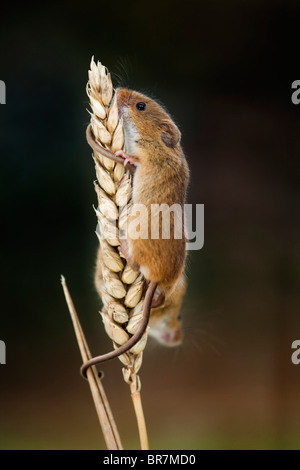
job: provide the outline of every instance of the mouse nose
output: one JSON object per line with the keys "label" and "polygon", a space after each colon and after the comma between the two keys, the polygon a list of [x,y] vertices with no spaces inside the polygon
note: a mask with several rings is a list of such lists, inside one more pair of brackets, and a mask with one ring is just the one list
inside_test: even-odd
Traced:
{"label": "mouse nose", "polygon": [[161,336],[162,339],[166,345],[173,346],[180,344],[182,341],[182,339],[183,335],[181,330],[173,330],[175,331],[170,331],[163,334]]}

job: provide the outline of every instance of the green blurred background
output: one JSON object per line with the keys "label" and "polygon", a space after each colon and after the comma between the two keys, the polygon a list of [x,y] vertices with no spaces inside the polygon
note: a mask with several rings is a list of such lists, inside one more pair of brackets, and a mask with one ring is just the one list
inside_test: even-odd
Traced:
{"label": "green blurred background", "polygon": [[[151,93],[165,104],[182,130],[183,144],[191,169],[189,203],[205,203],[205,247],[198,252],[191,252],[188,266],[189,289],[183,306],[185,341],[179,349],[165,349],[149,339],[141,372],[143,400],[152,449],[300,448],[300,366],[291,365],[292,341],[300,338],[299,297],[299,126],[300,108],[291,104],[291,83],[299,78],[298,49],[300,4],[296,1],[220,0],[207,1],[89,2],[72,1],[1,6],[0,77],[7,85],[7,104],[0,107],[1,201],[1,294],[0,338],[7,344],[7,365],[0,365],[0,449],[94,449],[105,448],[87,384],[79,377],[80,357],[59,279],[62,272],[66,277],[92,351],[97,354],[111,350],[111,343],[104,333],[98,312],[100,305],[92,283],[96,249],[93,181],[95,177],[91,152],[85,140],[85,129],[89,120],[85,88],[91,55],[109,67],[116,85],[120,84]],[[126,449],[137,449],[139,442],[128,387],[123,381],[120,362],[104,364],[105,385]]]}

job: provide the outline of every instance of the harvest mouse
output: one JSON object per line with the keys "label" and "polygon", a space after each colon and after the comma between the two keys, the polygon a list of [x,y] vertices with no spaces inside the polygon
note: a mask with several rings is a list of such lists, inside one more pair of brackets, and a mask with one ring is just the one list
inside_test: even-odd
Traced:
{"label": "harvest mouse", "polygon": [[[186,254],[185,246],[186,242],[183,227],[184,220],[182,216],[182,236],[179,240],[174,237],[174,217],[170,216],[170,239],[163,239],[161,235],[158,239],[151,238],[151,223],[153,216],[151,205],[167,204],[170,208],[173,204],[178,204],[182,209],[185,202],[189,174],[187,163],[180,144],[181,135],[179,130],[167,112],[155,101],[140,93],[119,87],[116,92],[119,114],[123,119],[126,152],[118,151],[116,155],[136,166],[133,182],[133,193],[132,198],[133,204],[143,204],[148,210],[148,220],[144,220],[148,227],[148,238],[131,239],[129,233],[128,240],[128,247],[126,255],[128,262],[137,266],[144,275],[146,280],[158,283],[161,288],[170,287],[178,278],[184,270]],[[162,229],[162,223],[160,218],[159,223],[160,234]]]}
{"label": "harvest mouse", "polygon": [[[155,308],[152,303],[151,313],[149,321],[149,329],[148,334],[154,338],[160,343],[165,346],[176,346],[181,344],[183,336],[182,329],[182,324],[180,316],[180,312],[184,295],[186,291],[186,281],[185,276],[183,273],[175,284],[173,291],[167,294],[162,305]],[[95,281],[95,286],[100,298],[101,298],[105,290],[105,286],[102,273],[102,263],[103,261],[101,247],[99,245],[96,262]]]}
{"label": "harvest mouse", "polygon": [[[169,115],[162,106],[152,99],[138,92],[124,88],[117,88],[116,95],[119,115],[123,120],[126,153],[118,150],[115,155],[124,159],[124,163],[136,167],[133,178],[132,204],[143,204],[147,211],[148,219],[140,222],[147,224],[148,238],[132,238],[129,231],[126,240],[120,240],[121,244],[120,249],[133,269],[140,270],[148,283],[148,287],[144,302],[144,314],[142,324],[134,336],[130,338],[129,342],[110,353],[88,361],[88,367],[93,364],[116,357],[132,347],[141,337],[148,323],[153,297],[161,298],[161,304],[159,308],[163,308],[164,296],[166,301],[172,297],[179,285],[184,272],[186,256],[186,239],[184,233],[184,222],[183,209],[185,201],[189,175],[188,165],[180,144],[181,135],[179,130]],[[174,213],[170,211],[170,235],[168,239],[163,238],[163,229],[162,220],[168,209],[175,204],[182,209],[181,228],[182,237],[178,238],[174,235],[175,221]],[[162,211],[162,216],[157,217],[159,238],[151,238],[151,222],[159,211],[157,205],[166,204]],[[91,136],[87,132],[88,142],[99,152],[99,144],[91,144]],[[136,216],[129,214],[129,226]],[[156,212],[151,211],[152,205],[156,205]],[[163,310],[157,310],[157,319]],[[155,314],[151,323],[154,325]]]}

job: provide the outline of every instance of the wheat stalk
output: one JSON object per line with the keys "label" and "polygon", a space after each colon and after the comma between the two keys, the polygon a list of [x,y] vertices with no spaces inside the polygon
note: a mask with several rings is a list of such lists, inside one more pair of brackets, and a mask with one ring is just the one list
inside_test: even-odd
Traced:
{"label": "wheat stalk", "polygon": [[[123,448],[107,397],[98,374],[96,367],[92,366],[87,372],[87,377],[97,413],[99,421],[108,450],[122,450]],[[67,305],[70,313],[82,359],[85,362],[91,358],[91,354],[89,349],[80,323],[69,291],[64,276],[61,276],[61,281]]]}
{"label": "wheat stalk", "polygon": [[[116,162],[94,150],[93,154],[97,179],[95,186],[99,207],[95,210],[98,221],[97,235],[99,239],[102,259],[101,263],[102,279],[100,288],[103,305],[101,314],[106,332],[112,340],[115,347],[125,344],[138,327],[142,317],[144,297],[144,281],[142,275],[132,270],[125,260],[121,257],[117,248],[120,244],[119,237],[119,230],[126,224],[132,191],[132,179],[129,171],[122,163]],[[117,104],[110,75],[107,70],[100,62],[96,63],[92,57],[88,77],[87,92],[92,110],[91,117],[91,124],[93,133],[98,143],[106,149],[114,153],[118,150],[124,149],[123,119],[119,119]],[[143,353],[147,340],[147,330],[142,338],[128,351],[118,357],[124,366],[122,370],[124,379],[131,387],[132,398],[137,418],[142,449],[148,449],[148,442],[140,395],[141,382],[138,373],[142,363]]]}

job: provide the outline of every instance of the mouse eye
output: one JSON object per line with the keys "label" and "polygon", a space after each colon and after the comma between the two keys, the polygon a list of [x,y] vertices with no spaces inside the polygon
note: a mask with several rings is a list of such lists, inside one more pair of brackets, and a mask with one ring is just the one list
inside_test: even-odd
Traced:
{"label": "mouse eye", "polygon": [[144,111],[146,108],[146,104],[143,102],[139,102],[136,104],[136,108],[140,111]]}

